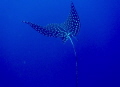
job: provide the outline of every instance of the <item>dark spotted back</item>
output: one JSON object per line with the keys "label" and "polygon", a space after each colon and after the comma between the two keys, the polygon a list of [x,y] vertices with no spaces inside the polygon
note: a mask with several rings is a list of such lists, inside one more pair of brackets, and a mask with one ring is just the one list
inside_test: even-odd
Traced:
{"label": "dark spotted back", "polygon": [[71,1],[71,9],[69,15],[67,19],[64,23],[60,24],[55,23],[49,24],[45,26],[40,26],[36,24],[34,24],[30,22],[22,21],[25,23],[29,25],[34,29],[45,36],[52,37],[57,37],[62,38],[62,41],[65,42],[67,41],[70,36],[70,38],[77,35],[79,31],[80,27],[80,20],[76,10],[73,3]]}

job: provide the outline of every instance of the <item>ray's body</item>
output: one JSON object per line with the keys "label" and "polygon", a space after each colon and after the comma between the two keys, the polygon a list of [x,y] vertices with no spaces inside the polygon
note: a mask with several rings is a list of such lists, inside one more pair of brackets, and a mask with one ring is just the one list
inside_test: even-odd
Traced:
{"label": "ray's body", "polygon": [[78,33],[80,29],[80,20],[77,12],[73,3],[72,1],[71,3],[71,7],[69,15],[66,21],[60,24],[56,23],[52,23],[45,26],[41,26],[30,22],[24,21],[23,22],[29,25],[34,29],[40,33],[45,36],[52,37],[54,37],[61,38],[63,42],[65,42],[69,39],[71,41],[74,51],[74,52],[76,59],[76,87],[78,87],[78,61],[74,45],[71,38],[76,36]]}

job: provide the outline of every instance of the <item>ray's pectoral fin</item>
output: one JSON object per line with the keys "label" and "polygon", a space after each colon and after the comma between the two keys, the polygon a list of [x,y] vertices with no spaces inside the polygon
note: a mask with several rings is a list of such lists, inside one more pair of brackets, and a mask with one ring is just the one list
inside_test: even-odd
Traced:
{"label": "ray's pectoral fin", "polygon": [[36,24],[26,21],[22,21],[22,22],[27,24],[33,28],[35,30],[43,35],[47,35],[46,32],[47,34],[46,28],[45,28],[42,26],[40,26]]}
{"label": "ray's pectoral fin", "polygon": [[43,31],[44,27],[38,25],[30,22],[24,21],[22,21],[22,22],[27,24],[31,26],[31,27],[37,31],[42,34],[45,33]]}
{"label": "ray's pectoral fin", "polygon": [[65,33],[61,31],[61,27],[57,24],[53,23],[54,24],[49,24],[45,26],[40,26],[36,24],[30,23],[32,22],[22,21],[23,22],[29,25],[34,29],[40,33],[45,36],[52,37],[62,37],[64,34]]}
{"label": "ray's pectoral fin", "polygon": [[79,31],[80,27],[80,20],[77,12],[73,3],[72,1],[71,3],[71,7],[70,12],[67,19],[62,25],[66,30],[68,33],[72,33],[69,35],[72,36],[72,37],[77,35]]}

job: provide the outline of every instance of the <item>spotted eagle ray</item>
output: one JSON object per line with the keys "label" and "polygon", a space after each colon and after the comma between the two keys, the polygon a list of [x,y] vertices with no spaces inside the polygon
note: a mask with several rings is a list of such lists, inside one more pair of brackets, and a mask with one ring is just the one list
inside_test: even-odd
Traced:
{"label": "spotted eagle ray", "polygon": [[66,21],[62,23],[58,24],[59,23],[52,23],[45,26],[41,26],[30,22],[24,21],[23,22],[29,25],[34,29],[40,33],[45,36],[52,37],[61,38],[63,42],[65,42],[69,39],[71,41],[74,51],[74,52],[76,59],[76,87],[78,87],[78,62],[77,64],[78,60],[76,54],[75,48],[73,42],[71,38],[76,36],[78,33],[80,29],[80,20],[77,12],[73,3],[72,1],[71,3],[71,7],[69,15]]}

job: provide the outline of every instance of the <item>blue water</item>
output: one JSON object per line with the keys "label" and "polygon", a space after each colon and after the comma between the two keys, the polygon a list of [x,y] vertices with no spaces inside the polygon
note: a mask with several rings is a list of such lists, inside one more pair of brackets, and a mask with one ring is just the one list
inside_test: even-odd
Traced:
{"label": "blue water", "polygon": [[[0,87],[75,87],[76,83],[76,75],[75,58],[73,49],[71,44],[69,40],[65,43],[59,38],[46,37],[40,34],[27,25],[20,21],[29,21],[41,25],[45,25],[49,23],[60,23],[65,21],[68,15],[70,8],[70,0],[1,0],[0,3]],[[79,34],[77,36],[78,41],[73,38],[73,40],[77,54],[78,60],[78,73],[79,77],[78,82],[79,87],[120,87],[120,63],[119,65],[120,57],[120,15],[120,0],[73,0],[74,4],[79,15],[81,22],[81,26]]]}

